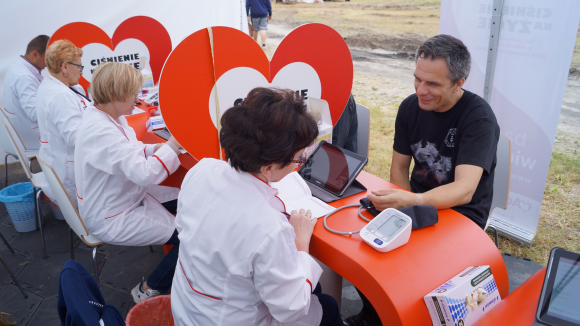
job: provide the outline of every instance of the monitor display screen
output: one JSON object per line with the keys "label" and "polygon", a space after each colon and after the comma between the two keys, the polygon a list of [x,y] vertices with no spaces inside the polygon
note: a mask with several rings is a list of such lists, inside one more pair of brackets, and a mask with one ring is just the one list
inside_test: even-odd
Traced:
{"label": "monitor display screen", "polygon": [[387,237],[391,237],[393,235],[400,229],[405,225],[405,220],[402,219],[394,215],[392,215],[387,221],[380,226],[377,230],[379,232]]}
{"label": "monitor display screen", "polygon": [[562,257],[560,257],[558,267],[556,274],[547,312],[548,315],[574,323],[580,324],[580,308],[578,295],[580,292],[580,261]]}
{"label": "monitor display screen", "polygon": [[348,186],[350,178],[356,178],[355,174],[359,172],[365,164],[366,158],[351,152],[330,144],[326,142],[322,142],[315,152],[310,156],[304,166],[299,170],[299,174],[305,179],[331,192],[338,194]]}

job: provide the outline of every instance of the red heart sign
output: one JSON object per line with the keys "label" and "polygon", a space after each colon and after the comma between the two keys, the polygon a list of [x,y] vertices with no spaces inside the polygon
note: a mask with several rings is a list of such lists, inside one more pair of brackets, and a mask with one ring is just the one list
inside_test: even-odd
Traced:
{"label": "red heart sign", "polygon": [[[333,126],[338,121],[347,102],[352,88],[353,72],[352,59],[348,47],[341,36],[330,27],[320,24],[306,24],[295,29],[282,40],[270,63],[261,47],[248,35],[236,29],[225,27],[213,27],[213,59],[208,29],[203,29],[187,37],[176,47],[167,60],[161,74],[160,91],[160,105],[165,122],[171,132],[188,152],[198,159],[206,157],[219,158],[219,148],[217,130],[210,115],[209,103],[216,80],[230,72],[238,69],[237,77],[241,68],[250,68],[264,77],[271,84],[278,73],[289,65],[299,63],[311,67],[319,79],[320,97],[328,102]],[[243,88],[249,80],[239,76],[237,83]],[[219,100],[221,113],[233,103],[223,103]],[[302,76],[293,76],[294,84],[299,83]],[[276,86],[290,87],[283,83]],[[218,93],[228,90],[218,89]]]}
{"label": "red heart sign", "polygon": [[[159,77],[164,63],[166,59],[171,52],[172,48],[171,40],[169,34],[163,25],[156,20],[152,18],[144,16],[135,16],[123,21],[117,28],[111,38],[99,27],[89,23],[80,22],[76,22],[65,25],[58,29],[52,36],[48,45],[59,39],[67,39],[80,48],[92,43],[99,43],[109,47],[112,51],[122,41],[126,39],[136,39],[142,42],[147,46],[151,58],[149,62],[152,70],[154,80],[157,81]],[[81,77],[79,83],[86,89],[90,84],[85,78]]]}

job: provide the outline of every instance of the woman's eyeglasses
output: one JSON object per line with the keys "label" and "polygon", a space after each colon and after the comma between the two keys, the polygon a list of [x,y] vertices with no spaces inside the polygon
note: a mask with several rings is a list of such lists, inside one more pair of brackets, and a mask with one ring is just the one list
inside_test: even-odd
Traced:
{"label": "woman's eyeglasses", "polygon": [[79,67],[81,72],[83,71],[84,67],[85,66],[77,64],[70,62],[66,62],[69,64],[74,65]]}
{"label": "woman's eyeglasses", "polygon": [[303,153],[299,158],[295,160],[291,160],[291,163],[296,163],[300,165],[301,165],[307,162],[307,158]]}

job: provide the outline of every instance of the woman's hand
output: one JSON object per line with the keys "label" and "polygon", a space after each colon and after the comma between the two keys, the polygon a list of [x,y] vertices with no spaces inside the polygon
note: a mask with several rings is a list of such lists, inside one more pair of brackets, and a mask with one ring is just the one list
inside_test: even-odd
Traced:
{"label": "woman's hand", "polygon": [[289,222],[293,226],[296,236],[295,240],[296,246],[298,251],[309,253],[309,245],[312,234],[317,221],[317,217],[311,220],[312,214],[310,210],[305,211],[304,209],[300,209],[300,211],[292,210]]}
{"label": "woman's hand", "polygon": [[182,147],[177,141],[174,137],[175,136],[171,136],[168,140],[168,142],[172,142],[177,148],[181,149]]}

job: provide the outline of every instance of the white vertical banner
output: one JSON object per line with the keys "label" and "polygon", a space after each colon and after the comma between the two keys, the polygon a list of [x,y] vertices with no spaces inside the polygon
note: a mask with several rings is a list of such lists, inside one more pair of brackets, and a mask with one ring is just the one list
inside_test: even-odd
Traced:
{"label": "white vertical banner", "polygon": [[[522,234],[527,234],[532,239],[535,235],[557,127],[580,17],[580,0],[505,0],[504,4],[495,73],[490,104],[497,118],[502,133],[510,137],[512,147],[510,193],[507,210],[494,209],[492,224],[504,226]],[[465,84],[465,88],[483,97],[483,92],[489,41],[493,0],[441,0],[440,33],[452,35],[462,40],[468,48],[472,57],[471,73]]]}

